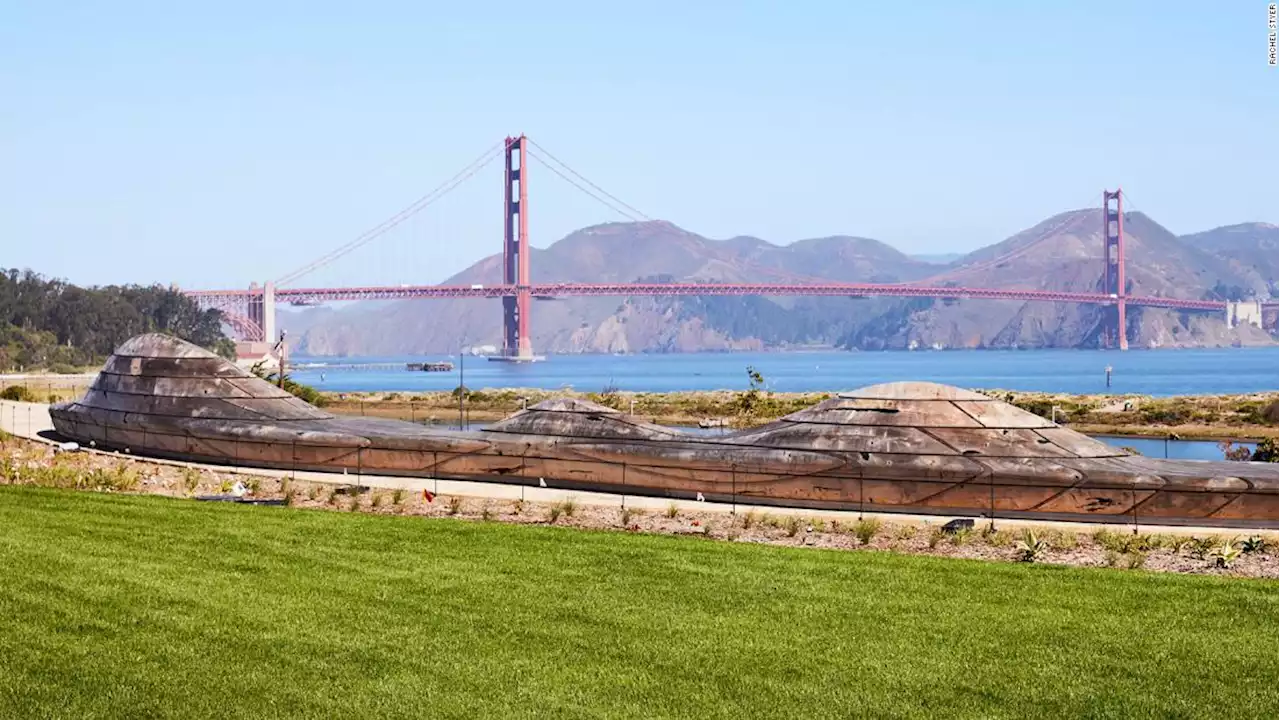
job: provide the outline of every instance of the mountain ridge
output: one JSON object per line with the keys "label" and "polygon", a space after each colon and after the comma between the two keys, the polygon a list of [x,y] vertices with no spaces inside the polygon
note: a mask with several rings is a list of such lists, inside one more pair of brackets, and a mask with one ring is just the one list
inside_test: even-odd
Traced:
{"label": "mountain ridge", "polygon": [[[823,346],[856,349],[908,349],[914,347],[1094,347],[1099,343],[1103,308],[1077,305],[1009,301],[803,297],[636,297],[632,298],[570,298],[535,302],[531,323],[534,347],[547,353],[724,351]],[[753,236],[709,239],[666,221],[598,224],[577,230],[546,248],[530,251],[533,282],[856,282],[899,283],[928,281],[966,286],[1097,292],[1101,289],[1102,240],[1098,209],[1061,212],[1016,234],[941,265],[912,257],[881,241],[852,235],[835,235],[778,245]],[[1267,264],[1265,252],[1277,232],[1273,224],[1243,223],[1179,237],[1141,213],[1126,213],[1127,283],[1129,293],[1175,297],[1259,297],[1274,292],[1277,273],[1275,252]],[[451,352],[463,345],[500,345],[500,300],[400,300],[370,312],[359,304],[310,319],[299,329],[296,352],[318,355],[367,355]],[[1273,342],[1266,333],[1249,326],[1233,329],[1206,316],[1132,307],[1129,322],[1131,345],[1142,347],[1257,344]],[[502,276],[499,255],[485,257],[447,280],[445,284],[493,284]]]}

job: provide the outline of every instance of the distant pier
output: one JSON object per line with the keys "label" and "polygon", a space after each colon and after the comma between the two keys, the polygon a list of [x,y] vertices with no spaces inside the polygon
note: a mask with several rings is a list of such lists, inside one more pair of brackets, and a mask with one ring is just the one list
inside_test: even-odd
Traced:
{"label": "distant pier", "polygon": [[402,363],[355,363],[345,364],[311,363],[290,365],[290,370],[308,370],[321,372],[338,371],[365,371],[396,370],[401,369],[414,372],[452,372],[455,367],[453,363],[445,361],[443,362]]}

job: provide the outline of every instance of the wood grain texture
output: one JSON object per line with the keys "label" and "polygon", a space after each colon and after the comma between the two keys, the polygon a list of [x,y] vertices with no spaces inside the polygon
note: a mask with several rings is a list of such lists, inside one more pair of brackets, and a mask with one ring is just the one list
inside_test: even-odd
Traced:
{"label": "wood grain texture", "polygon": [[763,427],[713,437],[658,426],[584,400],[551,400],[519,412],[483,430],[466,432],[434,429],[397,420],[335,416],[313,407],[205,351],[170,337],[142,335],[124,344],[82,399],[51,408],[55,429],[67,438],[142,454],[231,465],[500,481],[687,498],[699,493],[711,500],[952,515],[986,515],[1122,522],[1172,523],[1275,528],[1277,524],[1277,465],[1259,463],[1172,461],[1134,456],[981,394],[932,383],[891,383],[847,392]]}

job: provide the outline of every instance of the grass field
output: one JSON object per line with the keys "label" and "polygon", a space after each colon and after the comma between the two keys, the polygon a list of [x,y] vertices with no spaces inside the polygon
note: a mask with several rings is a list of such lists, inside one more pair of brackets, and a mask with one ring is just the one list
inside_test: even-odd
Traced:
{"label": "grass field", "polygon": [[1277,709],[1277,582],[953,560],[870,552],[855,553],[756,546],[695,539],[222,504],[0,486],[0,717],[692,717],[1275,717]]}

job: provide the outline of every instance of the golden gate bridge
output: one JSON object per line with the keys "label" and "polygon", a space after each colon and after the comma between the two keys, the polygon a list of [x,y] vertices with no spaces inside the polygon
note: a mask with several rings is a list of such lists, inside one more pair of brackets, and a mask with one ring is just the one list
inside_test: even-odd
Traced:
{"label": "golden gate bridge", "polygon": [[[1104,241],[1099,293],[1007,288],[960,287],[942,283],[954,270],[922,280],[900,283],[840,283],[791,275],[790,282],[769,283],[651,282],[623,283],[530,283],[527,210],[528,206],[527,161],[531,157],[586,194],[631,219],[649,219],[567,166],[523,134],[495,145],[445,183],[357,238],[274,282],[239,290],[182,290],[205,308],[219,309],[237,337],[246,341],[267,341],[275,338],[275,305],[282,302],[301,306],[340,301],[453,298],[501,298],[503,306],[502,360],[521,361],[534,359],[529,327],[531,299],[612,296],[773,296],[886,297],[995,300],[1089,304],[1107,307],[1102,330],[1102,346],[1127,349],[1125,310],[1128,306],[1172,309],[1189,312],[1223,312],[1231,322],[1240,305],[1229,301],[1129,295],[1126,291],[1123,192],[1105,190],[1099,219]],[[504,225],[502,279],[498,284],[342,287],[290,287],[291,283],[383,235],[449,193],[500,156],[505,158]],[[979,265],[993,266],[1027,250],[1023,247]],[[1258,312],[1275,316],[1276,301],[1258,303]],[[539,153],[565,169],[561,170],[539,157]]]}

